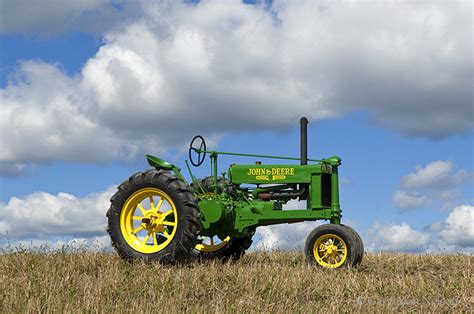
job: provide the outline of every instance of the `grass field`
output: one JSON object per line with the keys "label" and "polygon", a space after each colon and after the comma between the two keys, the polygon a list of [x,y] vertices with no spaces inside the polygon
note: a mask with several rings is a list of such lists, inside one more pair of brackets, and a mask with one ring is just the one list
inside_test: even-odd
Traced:
{"label": "grass field", "polygon": [[150,265],[141,263],[131,264],[121,261],[115,254],[95,253],[53,253],[49,254],[21,253],[0,255],[0,312],[85,312],[133,311],[184,312],[307,312],[369,310],[393,310],[470,311],[474,305],[473,256],[449,255],[368,254],[357,270],[330,270],[312,269],[307,266],[301,253],[273,252],[271,253],[249,253],[239,262],[223,264],[219,262],[203,264],[197,262],[184,266],[163,266],[156,264]]}

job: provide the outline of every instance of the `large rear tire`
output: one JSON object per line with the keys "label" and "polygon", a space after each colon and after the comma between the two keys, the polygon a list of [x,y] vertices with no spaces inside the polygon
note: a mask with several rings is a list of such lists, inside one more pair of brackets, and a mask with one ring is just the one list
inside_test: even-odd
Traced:
{"label": "large rear tire", "polygon": [[111,198],[111,205],[107,213],[108,223],[107,230],[111,238],[112,245],[122,258],[128,260],[135,260],[139,259],[151,262],[156,261],[167,264],[187,261],[193,257],[192,252],[197,242],[197,238],[201,228],[199,217],[199,211],[193,194],[182,180],[163,170],[152,170],[136,173],[119,185],[118,190]]}

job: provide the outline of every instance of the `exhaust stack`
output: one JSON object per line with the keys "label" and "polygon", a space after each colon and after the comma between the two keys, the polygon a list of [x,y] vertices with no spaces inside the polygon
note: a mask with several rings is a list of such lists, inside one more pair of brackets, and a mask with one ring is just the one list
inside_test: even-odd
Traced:
{"label": "exhaust stack", "polygon": [[308,121],[306,117],[302,117],[300,120],[300,161],[301,165],[307,165],[307,161],[308,157],[307,152],[307,127]]}

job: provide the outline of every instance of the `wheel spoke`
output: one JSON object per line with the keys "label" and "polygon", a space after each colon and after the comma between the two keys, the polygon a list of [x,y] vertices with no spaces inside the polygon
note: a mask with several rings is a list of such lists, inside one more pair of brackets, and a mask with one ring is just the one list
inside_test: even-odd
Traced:
{"label": "wheel spoke", "polygon": [[151,206],[151,210],[154,210],[155,208],[154,201],[153,200],[153,196],[149,196],[150,206]]}
{"label": "wheel spoke", "polygon": [[144,217],[146,213],[146,211],[140,203],[138,204],[137,205],[137,206],[141,212]]}
{"label": "wheel spoke", "polygon": [[320,258],[323,260],[328,257],[328,254],[326,253]]}
{"label": "wheel spoke", "polygon": [[171,237],[170,236],[170,234],[165,230],[164,232],[163,230],[163,235],[167,238]]}
{"label": "wheel spoke", "polygon": [[141,221],[143,218],[144,217],[138,216],[133,216],[133,220],[137,220]]}
{"label": "wheel spoke", "polygon": [[171,208],[170,210],[164,213],[163,213],[162,217],[164,218],[168,216],[173,213],[173,211]]}
{"label": "wheel spoke", "polygon": [[176,222],[164,221],[163,220],[162,225],[172,226],[176,226]]}
{"label": "wheel spoke", "polygon": [[132,231],[132,234],[136,235],[140,230],[144,228],[144,227],[141,223],[141,225],[137,227],[137,228]]}
{"label": "wheel spoke", "polygon": [[164,200],[161,198],[160,199],[156,207],[155,206],[155,210],[157,213],[160,209],[162,205]]}
{"label": "wheel spoke", "polygon": [[152,233],[148,232],[144,239],[142,243],[145,245],[146,245],[149,238],[151,234]]}

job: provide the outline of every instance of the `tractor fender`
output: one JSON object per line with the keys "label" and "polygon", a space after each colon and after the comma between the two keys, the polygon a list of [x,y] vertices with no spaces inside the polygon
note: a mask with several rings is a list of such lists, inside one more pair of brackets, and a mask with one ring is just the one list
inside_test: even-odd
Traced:
{"label": "tractor fender", "polygon": [[176,167],[172,164],[166,161],[154,156],[150,155],[146,155],[147,160],[150,165],[151,166],[157,169],[170,170],[171,170]]}

